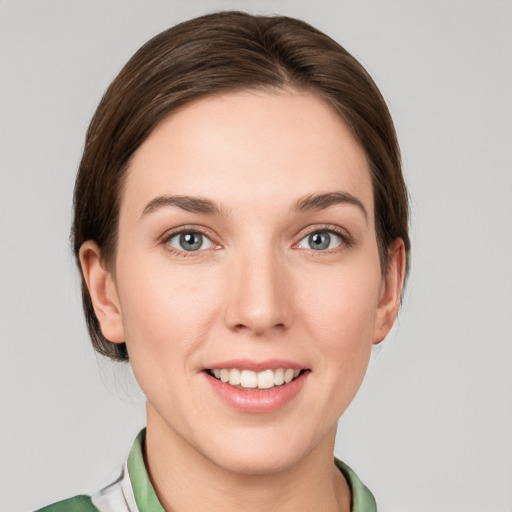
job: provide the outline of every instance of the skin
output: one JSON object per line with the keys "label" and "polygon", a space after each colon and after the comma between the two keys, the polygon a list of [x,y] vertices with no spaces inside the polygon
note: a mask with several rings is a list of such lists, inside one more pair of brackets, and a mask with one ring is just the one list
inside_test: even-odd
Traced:
{"label": "skin", "polygon": [[[158,496],[166,510],[350,510],[350,491],[340,472],[332,464],[337,421],[356,394],[366,371],[372,345],[386,337],[397,315],[406,259],[401,239],[390,246],[387,273],[380,268],[375,228],[371,180],[364,152],[336,111],[313,94],[292,90],[270,92],[247,91],[209,97],[184,107],[157,126],[133,156],[121,202],[117,255],[113,267],[103,265],[99,248],[90,240],[81,247],[81,263],[104,336],[113,342],[126,341],[134,373],[147,398],[146,461]],[[240,412],[225,404],[206,382],[204,370],[215,362],[242,358],[252,360],[282,359],[296,361],[309,371],[303,388],[292,401],[270,414]],[[190,211],[155,199],[173,195],[199,197],[213,202],[219,211],[207,212]],[[310,195],[341,192],[355,199],[298,211],[297,202]],[[181,228],[206,234],[201,251],[183,251],[174,232]],[[328,250],[313,250],[308,243],[308,234],[334,229]]]}

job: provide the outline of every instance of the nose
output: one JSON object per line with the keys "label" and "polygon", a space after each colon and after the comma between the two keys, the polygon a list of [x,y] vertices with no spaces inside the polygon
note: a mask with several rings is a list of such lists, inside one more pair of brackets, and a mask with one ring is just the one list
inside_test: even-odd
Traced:
{"label": "nose", "polygon": [[229,276],[228,296],[225,313],[225,320],[229,329],[239,332],[244,332],[251,336],[263,336],[287,329],[291,323],[292,311],[290,298],[293,291],[291,276],[285,261],[270,249],[242,255],[230,263]]}

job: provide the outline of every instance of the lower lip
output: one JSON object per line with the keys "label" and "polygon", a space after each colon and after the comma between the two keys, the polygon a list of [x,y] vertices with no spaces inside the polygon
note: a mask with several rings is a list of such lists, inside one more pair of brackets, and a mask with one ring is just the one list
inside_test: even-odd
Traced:
{"label": "lower lip", "polygon": [[239,389],[219,380],[205,372],[204,374],[214,391],[231,407],[241,412],[250,413],[271,413],[283,407],[294,399],[301,391],[305,383],[309,372],[305,371],[289,383],[267,389],[252,388],[247,390]]}

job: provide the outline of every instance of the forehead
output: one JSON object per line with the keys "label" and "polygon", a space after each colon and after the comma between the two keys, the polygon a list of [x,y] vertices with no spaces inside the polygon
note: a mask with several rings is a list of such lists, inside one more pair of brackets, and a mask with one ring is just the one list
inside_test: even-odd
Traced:
{"label": "forehead", "polygon": [[207,97],[187,105],[171,115],[159,124],[136,152],[131,161],[121,204],[142,211],[145,204],[159,194],[177,194],[206,196],[233,207],[248,203],[286,202],[310,193],[340,190],[354,194],[364,203],[372,218],[373,196],[366,154],[339,114],[323,99],[311,93],[292,90],[274,91],[245,91]]}

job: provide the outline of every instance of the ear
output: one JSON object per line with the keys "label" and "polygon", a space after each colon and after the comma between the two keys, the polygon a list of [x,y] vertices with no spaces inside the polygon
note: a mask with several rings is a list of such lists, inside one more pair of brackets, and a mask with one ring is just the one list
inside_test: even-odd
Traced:
{"label": "ear", "polygon": [[399,238],[392,242],[388,249],[388,264],[387,273],[383,276],[379,301],[376,314],[376,318],[374,327],[373,344],[378,344],[385,338],[391,329],[394,323],[398,313],[405,274],[406,264],[406,254],[403,239]]}
{"label": "ear", "polygon": [[111,273],[103,266],[99,247],[94,242],[89,240],[83,243],[79,252],[80,261],[83,275],[86,282],[96,316],[99,322],[103,336],[108,340],[115,343],[121,343],[125,341],[124,328],[123,328],[121,311],[116,288],[115,281]]}

